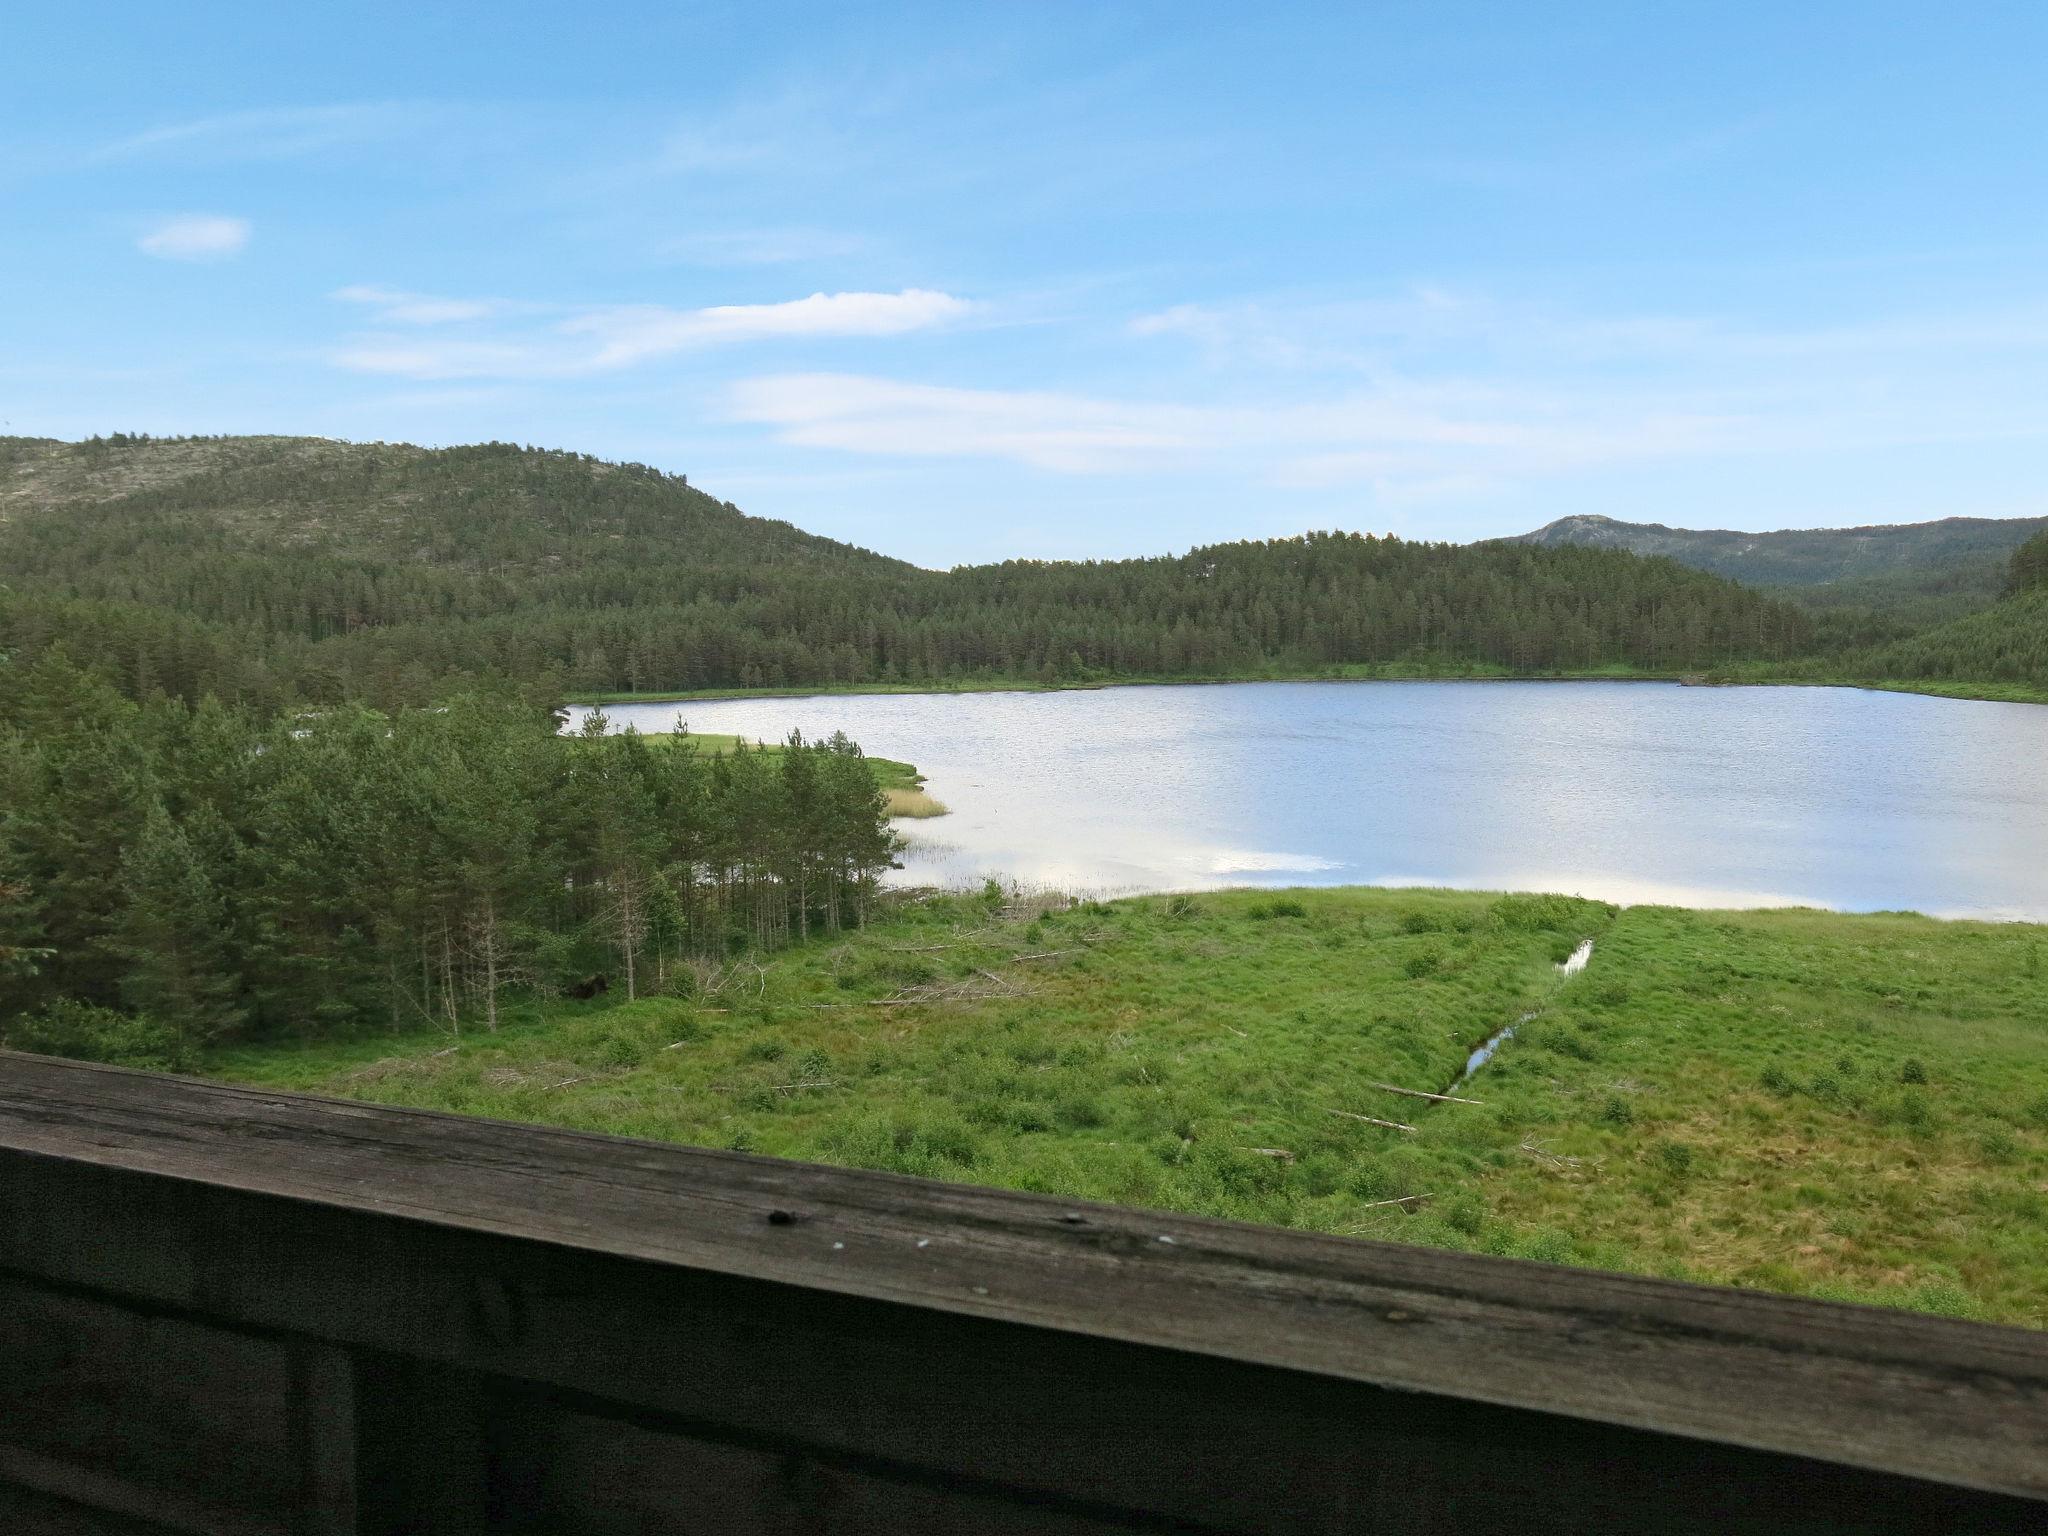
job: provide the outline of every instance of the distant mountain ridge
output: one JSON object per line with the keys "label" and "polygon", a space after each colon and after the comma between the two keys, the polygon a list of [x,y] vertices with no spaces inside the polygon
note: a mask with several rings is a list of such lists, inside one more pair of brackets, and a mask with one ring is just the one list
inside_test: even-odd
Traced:
{"label": "distant mountain ridge", "polygon": [[1700,672],[1804,654],[1814,626],[1785,601],[1677,564],[1613,550],[1421,542],[1337,532],[1213,545],[1165,558],[1081,562],[1018,561],[935,572],[755,517],[653,468],[503,443],[444,448],[281,437],[160,439],[124,434],[75,443],[0,437],[0,650],[20,665],[54,648],[119,680],[128,693],[324,702],[346,697],[429,703],[466,679],[509,679],[557,696],[734,688],[1386,673]]}
{"label": "distant mountain ridge", "polygon": [[1682,529],[1656,523],[1632,523],[1594,514],[1563,517],[1511,541],[1545,546],[1568,545],[1621,549],[1644,555],[1665,557],[1694,568],[1756,585],[1793,588],[1869,582],[1926,592],[1967,589],[1989,599],[1997,594],[2011,552],[2035,534],[2048,529],[2048,517],[2001,519],[1955,517],[1920,523],[1762,532]]}

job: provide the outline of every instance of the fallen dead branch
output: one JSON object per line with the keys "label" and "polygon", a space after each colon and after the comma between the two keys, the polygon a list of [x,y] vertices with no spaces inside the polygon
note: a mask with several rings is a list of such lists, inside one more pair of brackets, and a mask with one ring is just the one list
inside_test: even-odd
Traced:
{"label": "fallen dead branch", "polygon": [[547,1090],[554,1090],[585,1082],[611,1080],[630,1075],[634,1069],[630,1067],[620,1067],[615,1069],[575,1075],[544,1083],[539,1086]]}
{"label": "fallen dead branch", "polygon": [[1079,948],[1022,954],[1011,957],[1011,963],[1027,963],[1046,960],[1081,953]]}
{"label": "fallen dead branch", "polygon": [[984,979],[980,982],[965,977],[950,981],[929,983],[903,989],[890,997],[867,1000],[866,1006],[889,1007],[917,1006],[938,1003],[1012,999],[1029,995],[1029,989],[988,970],[977,969],[973,975]]}
{"label": "fallen dead branch", "polygon": [[1431,1193],[1419,1193],[1411,1195],[1384,1200],[1369,1202],[1359,1208],[1366,1209],[1389,1206],[1403,1205],[1432,1198]]}
{"label": "fallen dead branch", "polygon": [[737,1093],[754,1091],[758,1088],[765,1088],[772,1091],[787,1094],[805,1090],[833,1086],[837,1083],[835,1079],[821,1078],[808,1078],[787,1083],[760,1085],[710,1085],[710,1091],[722,1093]]}
{"label": "fallen dead branch", "polygon": [[1247,1147],[1243,1149],[1253,1154],[1282,1161],[1291,1162],[1295,1160],[1295,1155],[1291,1150],[1280,1148]]}
{"label": "fallen dead branch", "polygon": [[1344,1118],[1411,1133],[1417,1131],[1415,1126],[1333,1108],[1329,1108],[1327,1112]]}
{"label": "fallen dead branch", "polygon": [[1481,1106],[1484,1102],[1450,1095],[1433,1093],[1376,1082],[1368,1085],[1389,1092],[1439,1102],[1449,1102]]}

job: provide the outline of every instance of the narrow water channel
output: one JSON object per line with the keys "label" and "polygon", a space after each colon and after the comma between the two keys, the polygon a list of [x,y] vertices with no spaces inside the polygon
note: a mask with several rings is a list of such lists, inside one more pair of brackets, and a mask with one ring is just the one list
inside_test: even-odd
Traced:
{"label": "narrow water channel", "polygon": [[[1503,1044],[1514,1037],[1516,1030],[1536,1017],[1543,1010],[1539,1008],[1525,1011],[1513,1022],[1487,1038],[1471,1051],[1462,1070],[1444,1091],[1453,1094],[1466,1084],[1478,1070],[1489,1062]],[[1566,959],[1556,965],[1561,977],[1567,979],[1584,970],[1593,953],[1594,941],[1589,938],[1580,942]]]}

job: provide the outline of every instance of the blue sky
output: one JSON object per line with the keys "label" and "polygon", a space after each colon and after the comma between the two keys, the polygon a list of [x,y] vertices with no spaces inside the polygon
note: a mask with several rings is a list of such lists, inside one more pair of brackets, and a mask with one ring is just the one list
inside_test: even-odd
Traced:
{"label": "blue sky", "polygon": [[926,563],[1166,552],[1209,541],[1337,526],[1461,540],[1519,531],[1568,513],[1753,528],[2048,513],[2048,4],[1633,3],[792,5],[235,5],[23,6],[8,23],[8,89],[0,95],[0,418],[13,433],[279,432],[440,443],[506,438],[658,464],[756,512]]}

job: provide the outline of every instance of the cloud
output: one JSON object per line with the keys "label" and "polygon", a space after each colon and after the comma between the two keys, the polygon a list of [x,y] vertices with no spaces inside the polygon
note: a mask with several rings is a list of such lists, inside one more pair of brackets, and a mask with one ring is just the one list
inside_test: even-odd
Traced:
{"label": "cloud", "polygon": [[[588,308],[572,312],[548,326],[509,336],[422,341],[412,337],[369,336],[334,351],[330,360],[349,370],[422,379],[571,377],[618,370],[688,350],[765,340],[892,337],[944,325],[973,311],[972,302],[932,290],[908,289],[895,293],[863,292],[821,293],[781,303],[717,306],[687,310],[654,305]],[[383,324],[417,326],[482,319],[514,309],[501,301],[448,299],[371,286],[340,289],[335,298],[377,307]]]}
{"label": "cloud", "polygon": [[150,158],[245,161],[292,159],[341,146],[387,137],[414,125],[422,116],[419,108],[398,103],[355,103],[316,107],[248,110],[159,125],[101,146],[87,157],[90,161],[115,161]]}
{"label": "cloud", "polygon": [[735,419],[770,427],[788,444],[866,454],[996,458],[1070,474],[1213,469],[1231,462],[1269,483],[1298,486],[1367,483],[1383,488],[1440,486],[1454,477],[1531,475],[1587,464],[1697,452],[1728,441],[1736,424],[1710,416],[1648,412],[1623,402],[1587,401],[1564,407],[1540,399],[1403,382],[1283,405],[1190,404],[1117,400],[1055,392],[966,389],[843,374],[810,373],[753,377],[733,385],[729,406]]}
{"label": "cloud", "polygon": [[186,261],[214,261],[237,255],[247,244],[253,231],[247,219],[214,215],[182,215],[164,221],[138,239],[138,248],[146,254],[163,259]]}
{"label": "cloud", "polygon": [[855,452],[920,456],[996,457],[1069,473],[1133,468],[1148,458],[1197,449],[1213,414],[1192,407],[1115,402],[1050,392],[980,390],[904,383],[854,375],[814,373],[753,378],[737,383],[732,394],[733,414],[740,420],[774,426],[784,442]]}
{"label": "cloud", "polygon": [[602,345],[592,365],[599,368],[616,367],[693,346],[767,338],[810,337],[889,337],[938,326],[966,315],[971,303],[940,291],[908,289],[893,294],[876,292],[814,293],[802,299],[770,304],[720,306],[684,311],[651,306],[619,308],[582,316],[564,326],[565,331],[596,336]]}
{"label": "cloud", "polygon": [[433,325],[484,319],[507,307],[497,300],[444,298],[371,285],[350,285],[337,290],[330,296],[337,301],[373,307],[377,310],[376,320],[384,324]]}

